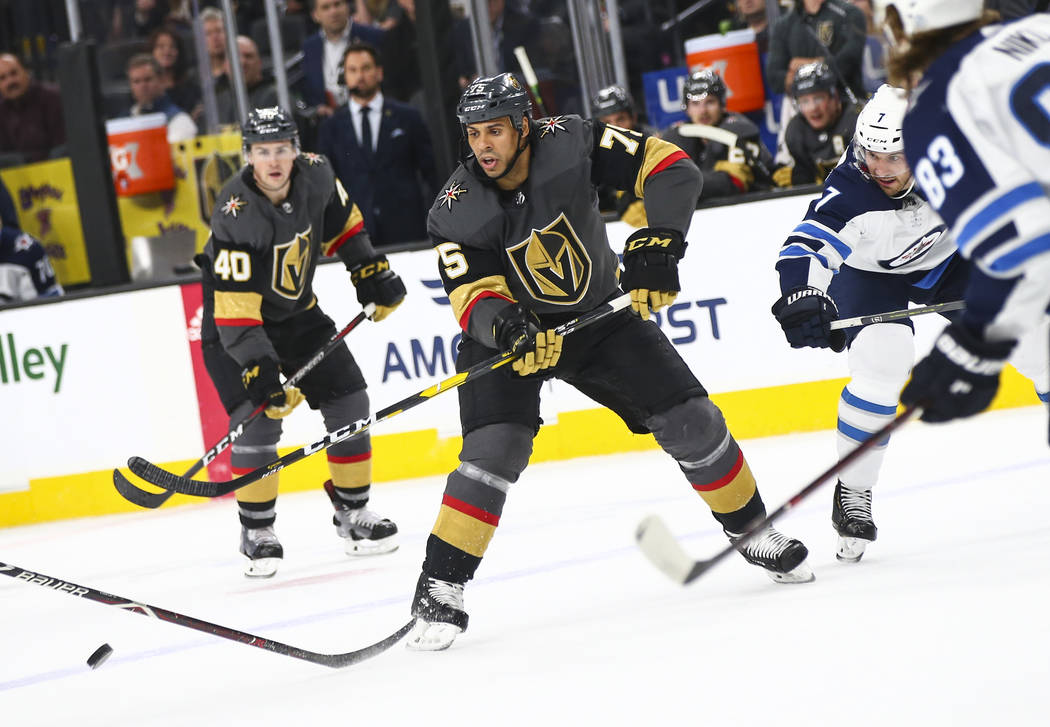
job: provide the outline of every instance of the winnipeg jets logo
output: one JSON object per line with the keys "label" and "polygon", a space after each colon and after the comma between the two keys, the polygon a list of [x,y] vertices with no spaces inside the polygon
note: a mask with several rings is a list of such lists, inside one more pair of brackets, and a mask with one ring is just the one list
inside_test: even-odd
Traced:
{"label": "winnipeg jets logo", "polygon": [[25,251],[31,249],[33,241],[31,237],[25,233],[16,238],[14,245],[15,252]]}
{"label": "winnipeg jets logo", "polygon": [[311,166],[319,165],[323,164],[325,160],[324,157],[319,154],[314,153],[310,152],[301,153],[301,157]]}
{"label": "winnipeg jets logo", "polygon": [[458,202],[461,195],[465,194],[468,190],[459,183],[453,183],[453,184],[442,192],[439,197],[440,203],[445,204],[448,209],[451,210],[453,202]]}
{"label": "winnipeg jets logo", "polygon": [[926,255],[947,229],[944,225],[939,225],[921,238],[910,245],[903,251],[893,258],[886,260],[879,260],[879,265],[885,269],[891,270],[902,267]]}
{"label": "winnipeg jets logo", "polygon": [[556,116],[540,120],[538,124],[541,131],[540,136],[541,138],[545,136],[549,133],[553,135],[559,130],[566,131],[566,128],[563,126],[564,116]]}
{"label": "winnipeg jets logo", "polygon": [[221,209],[224,214],[236,218],[241,210],[246,206],[246,201],[235,195],[229,198],[223,205]]}

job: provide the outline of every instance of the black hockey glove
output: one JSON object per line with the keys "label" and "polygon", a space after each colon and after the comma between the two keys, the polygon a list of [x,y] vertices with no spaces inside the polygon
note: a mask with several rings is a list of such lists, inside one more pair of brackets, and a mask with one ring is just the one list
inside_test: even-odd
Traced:
{"label": "black hockey glove", "polygon": [[265,403],[267,407],[264,412],[269,418],[278,419],[288,415],[305,398],[297,387],[284,388],[279,380],[279,368],[277,362],[269,358],[265,358],[249,362],[241,374],[243,385],[252,404],[257,407]]}
{"label": "black hockey glove", "polygon": [[837,320],[838,312],[833,300],[820,290],[808,286],[793,289],[776,301],[772,307],[771,311],[781,325],[787,339],[792,348],[812,347],[817,348],[830,348],[836,352],[840,352],[846,347],[846,334],[841,330],[832,331],[829,326],[831,322]]}
{"label": "black hockey glove", "polygon": [[668,228],[643,228],[635,231],[626,241],[623,256],[624,271],[621,280],[621,287],[630,294],[632,309],[641,316],[643,320],[648,320],[650,311],[656,312],[672,303],[681,289],[677,267],[678,260],[684,257],[686,246],[682,233]]}
{"label": "black hockey glove", "polygon": [[373,302],[376,306],[376,311],[371,319],[376,322],[381,321],[400,305],[407,293],[403,282],[398,275],[391,270],[386,256],[380,254],[355,264],[350,268],[351,278],[356,290],[358,300],[363,306]]}
{"label": "black hockey glove", "polygon": [[901,394],[901,401],[906,405],[916,404],[923,407],[922,420],[928,422],[944,422],[977,414],[989,406],[998,388],[1000,373],[1015,344],[1013,341],[989,342],[981,340],[961,324],[955,323],[948,326],[938,337],[930,353],[914,367],[911,378]]}
{"label": "black hockey glove", "polygon": [[558,334],[552,329],[543,330],[540,322],[536,315],[519,304],[513,304],[505,307],[498,312],[493,323],[493,335],[501,353],[511,353],[517,357],[511,366],[515,371],[524,376],[555,366],[560,358],[564,336]]}

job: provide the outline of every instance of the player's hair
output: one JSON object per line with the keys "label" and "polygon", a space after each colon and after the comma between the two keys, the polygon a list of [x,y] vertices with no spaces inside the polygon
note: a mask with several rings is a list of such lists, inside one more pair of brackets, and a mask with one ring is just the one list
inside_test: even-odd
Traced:
{"label": "player's hair", "polygon": [[[888,80],[890,84],[910,90],[915,84],[917,78],[930,64],[944,53],[955,43],[983,27],[1000,22],[1001,18],[999,12],[992,10],[985,10],[977,20],[962,24],[915,34],[911,37],[905,47],[897,46],[891,53],[886,64]],[[903,36],[903,27],[895,6],[887,9],[885,21],[891,32],[899,37]]]}

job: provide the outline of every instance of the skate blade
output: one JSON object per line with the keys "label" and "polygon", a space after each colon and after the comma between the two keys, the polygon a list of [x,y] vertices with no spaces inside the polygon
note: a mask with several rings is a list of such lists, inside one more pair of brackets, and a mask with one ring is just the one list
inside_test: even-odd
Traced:
{"label": "skate blade", "polygon": [[344,540],[344,548],[347,555],[356,556],[366,556],[383,554],[392,552],[398,549],[399,545],[396,541],[396,534],[381,539],[375,540],[360,539],[362,540],[355,540],[349,537]]}
{"label": "skate blade", "polygon": [[865,552],[866,546],[869,541],[859,538],[839,536],[837,544],[836,555],[837,560],[842,562],[855,563],[860,561]]}
{"label": "skate blade", "polygon": [[437,622],[429,623],[418,619],[406,639],[406,647],[411,650],[418,651],[438,651],[448,649],[462,630],[455,625]]}
{"label": "skate blade", "polygon": [[261,558],[254,560],[248,560],[245,566],[244,575],[250,578],[269,578],[274,576],[282,560],[281,558]]}
{"label": "skate blade", "polygon": [[815,580],[815,575],[807,562],[804,560],[788,573],[781,573],[767,570],[765,571],[769,578],[777,583],[784,584],[795,584],[808,583]]}

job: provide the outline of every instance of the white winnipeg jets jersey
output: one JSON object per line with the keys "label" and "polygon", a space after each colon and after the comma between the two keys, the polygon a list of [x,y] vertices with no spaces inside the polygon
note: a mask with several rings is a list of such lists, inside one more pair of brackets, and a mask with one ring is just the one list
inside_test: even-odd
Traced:
{"label": "white winnipeg jets jersey", "polygon": [[913,94],[904,124],[905,154],[931,205],[947,223],[961,252],[974,262],[964,321],[992,340],[1014,339],[1037,323],[1050,302],[1050,62],[1050,15],[1036,14],[1013,22],[988,27],[957,43],[931,65]]}
{"label": "white winnipeg jets jersey", "polygon": [[805,216],[782,245],[776,267],[780,274],[782,292],[786,293],[796,287],[809,286],[826,291],[834,274],[844,265],[856,269],[880,273],[913,275],[912,284],[922,288],[931,288],[938,282],[956,249],[946,232],[946,227],[916,189],[901,199],[892,199],[855,166],[852,152],[826,178],[823,194],[811,203]]}

